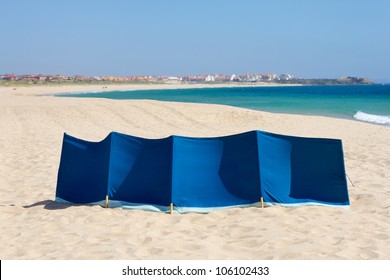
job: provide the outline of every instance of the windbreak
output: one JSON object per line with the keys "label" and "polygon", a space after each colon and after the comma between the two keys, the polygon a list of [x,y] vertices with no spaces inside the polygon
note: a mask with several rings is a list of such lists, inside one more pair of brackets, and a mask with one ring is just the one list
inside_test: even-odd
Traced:
{"label": "windbreak", "polygon": [[245,133],[223,137],[197,138],[174,136],[162,139],[146,139],[113,132],[103,141],[96,143],[84,141],[65,134],[58,177],[56,197],[57,201],[86,204],[103,204],[106,198],[110,201],[110,207],[138,208],[147,210],[168,211],[171,203],[178,212],[207,212],[220,208],[257,205],[262,197],[266,204],[280,204],[290,206],[305,204],[319,204],[337,206],[348,206],[349,202],[341,140],[284,136],[261,131],[251,131]]}

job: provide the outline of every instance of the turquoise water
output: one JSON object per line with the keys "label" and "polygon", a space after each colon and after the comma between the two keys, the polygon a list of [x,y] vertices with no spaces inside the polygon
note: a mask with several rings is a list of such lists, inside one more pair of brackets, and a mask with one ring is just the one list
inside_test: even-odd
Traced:
{"label": "turquoise water", "polygon": [[203,103],[228,105],[270,112],[328,116],[342,118],[346,118],[386,125],[390,125],[390,84],[384,85],[365,85],[343,86],[314,86],[258,87],[215,88],[193,89],[155,90],[123,91],[71,94],[62,94],[58,96],[76,96],[82,98],[138,99]]}

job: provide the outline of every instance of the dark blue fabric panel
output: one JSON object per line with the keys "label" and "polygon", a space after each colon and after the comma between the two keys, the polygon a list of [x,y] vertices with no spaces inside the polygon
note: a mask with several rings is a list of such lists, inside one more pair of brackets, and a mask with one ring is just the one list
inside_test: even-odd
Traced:
{"label": "dark blue fabric panel", "polygon": [[112,133],[112,141],[108,191],[110,200],[116,200],[133,203],[152,204],[164,206],[168,206],[171,202],[171,187],[172,145],[172,137],[164,139],[160,139],[154,140],[135,137],[117,133]]}
{"label": "dark blue fabric panel", "polygon": [[65,134],[64,135],[63,144],[57,183],[56,196],[57,197],[73,203],[93,203],[99,201],[104,200],[107,192],[108,166],[109,161],[110,139],[110,135],[102,141],[97,143],[84,141]]}
{"label": "dark blue fabric panel", "polygon": [[217,207],[253,203],[259,201],[260,194],[259,181],[259,174],[257,150],[257,140],[255,131],[243,134],[225,137],[215,138],[196,138],[174,137],[172,196],[174,205],[182,207]]}
{"label": "dark blue fabric panel", "polygon": [[333,139],[305,138],[279,135],[263,132],[259,132],[259,154],[261,175],[262,191],[266,202],[291,203],[316,202],[320,203],[338,205],[349,205],[348,193],[344,165],[342,145],[341,141]]}
{"label": "dark blue fabric panel", "polygon": [[219,175],[223,183],[226,190],[235,197],[236,204],[246,204],[258,202],[261,196],[260,189],[260,180],[259,165],[258,152],[257,133],[255,131],[245,133],[231,136],[221,137],[223,141],[224,145]]}

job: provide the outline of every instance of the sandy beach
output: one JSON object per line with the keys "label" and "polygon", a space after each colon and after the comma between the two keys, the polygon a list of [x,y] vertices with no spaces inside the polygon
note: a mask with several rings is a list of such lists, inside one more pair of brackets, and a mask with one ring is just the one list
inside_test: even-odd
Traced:
{"label": "sandy beach", "polygon": [[[351,120],[268,113],[226,106],[141,100],[118,100],[63,98],[45,95],[56,93],[161,88],[174,88],[179,86],[173,85],[103,86],[14,87],[0,87],[0,259],[390,259],[390,128]],[[347,173],[355,185],[348,183],[351,206],[349,210],[329,207],[313,206],[290,208],[276,206],[263,209],[253,208],[222,210],[207,214],[181,214],[169,215],[161,213],[115,209],[105,209],[99,206],[76,206],[54,202],[63,133],[91,141],[100,141],[112,131],[148,138],[162,138],[173,134],[188,136],[218,136],[244,132],[251,130],[263,130],[275,133],[309,137],[318,137],[342,139]]]}

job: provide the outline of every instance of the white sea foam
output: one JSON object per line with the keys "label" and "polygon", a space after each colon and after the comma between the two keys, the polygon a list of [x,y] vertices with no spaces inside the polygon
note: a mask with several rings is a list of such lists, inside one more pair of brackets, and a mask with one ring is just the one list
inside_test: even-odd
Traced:
{"label": "white sea foam", "polygon": [[375,115],[366,113],[361,111],[357,111],[353,117],[358,120],[367,122],[379,124],[390,125],[390,116],[380,115]]}

